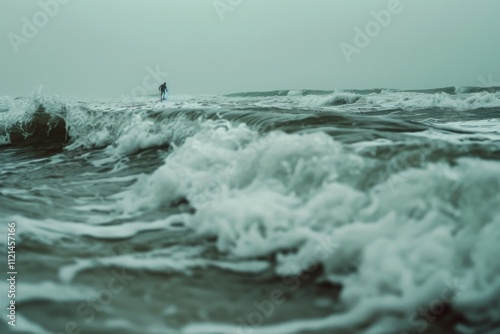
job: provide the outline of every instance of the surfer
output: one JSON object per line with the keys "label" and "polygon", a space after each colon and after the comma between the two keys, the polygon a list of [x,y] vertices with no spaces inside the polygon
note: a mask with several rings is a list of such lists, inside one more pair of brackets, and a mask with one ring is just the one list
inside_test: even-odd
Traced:
{"label": "surfer", "polygon": [[161,101],[164,100],[166,100],[166,94],[168,91],[168,89],[165,81],[163,84],[159,86],[159,89],[161,93]]}

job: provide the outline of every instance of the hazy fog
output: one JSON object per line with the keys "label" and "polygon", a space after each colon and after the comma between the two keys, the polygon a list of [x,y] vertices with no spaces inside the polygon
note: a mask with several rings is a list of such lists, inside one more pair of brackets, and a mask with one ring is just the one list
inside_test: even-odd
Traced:
{"label": "hazy fog", "polygon": [[[391,88],[428,88],[462,85],[482,86],[490,79],[500,86],[500,46],[498,42],[500,0],[400,0],[357,0],[148,0],[144,1],[116,0],[72,0],[54,7],[55,0],[30,1],[5,1],[0,2],[0,76],[0,95],[29,96],[39,84],[43,84],[45,93],[69,97],[112,97],[155,91],[158,79],[147,72],[158,69],[169,74],[166,79],[172,92],[181,94],[214,93],[283,89]],[[371,36],[357,36],[356,28],[364,29],[368,26]],[[385,14],[392,8],[394,12],[389,19]],[[25,27],[33,24],[36,30]]]}

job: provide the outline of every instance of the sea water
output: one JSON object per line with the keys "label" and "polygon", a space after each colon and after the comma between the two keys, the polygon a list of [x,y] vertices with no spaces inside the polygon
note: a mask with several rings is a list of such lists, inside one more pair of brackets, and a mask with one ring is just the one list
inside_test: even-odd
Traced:
{"label": "sea water", "polygon": [[[16,263],[17,269],[16,326],[9,325],[9,318],[2,314],[0,328],[1,333],[405,333],[494,333],[500,321],[500,89],[463,87],[421,91],[377,90],[353,91],[281,91],[234,94],[223,96],[172,96],[166,104],[144,97],[126,101],[112,99],[82,102],[36,94],[29,98],[0,97],[0,188],[1,252],[6,264],[8,223],[16,226]],[[2,293],[10,288],[5,280],[0,283]]]}

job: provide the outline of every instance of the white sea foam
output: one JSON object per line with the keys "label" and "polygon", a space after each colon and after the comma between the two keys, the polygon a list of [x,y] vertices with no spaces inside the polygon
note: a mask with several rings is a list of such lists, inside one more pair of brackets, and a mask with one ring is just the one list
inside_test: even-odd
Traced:
{"label": "white sea foam", "polygon": [[141,232],[159,230],[179,231],[185,228],[178,222],[182,222],[182,217],[173,215],[161,220],[157,220],[153,222],[139,222],[127,223],[116,225],[94,225],[86,223],[67,222],[63,222],[51,219],[43,220],[38,220],[26,218],[19,216],[10,217],[9,221],[15,221],[20,228],[18,234],[18,242],[22,243],[27,236],[49,243],[65,236],[88,236],[100,239],[120,239],[129,238],[136,235]]}
{"label": "white sea foam", "polygon": [[[19,289],[23,292],[16,295],[16,302],[21,303],[32,301],[63,301],[63,302],[83,300],[94,291],[88,288],[82,287],[58,284],[48,281],[37,283],[31,283],[19,282]],[[8,284],[2,281],[0,284],[2,291],[8,291]]]}
{"label": "white sea foam", "polygon": [[493,93],[483,92],[460,95],[451,95],[444,93],[429,94],[404,92],[395,92],[389,93],[387,92],[383,94],[371,94],[363,98],[364,102],[376,107],[391,108],[400,108],[409,111],[422,109],[441,108],[450,109],[460,111],[487,108],[500,107],[500,93]]}
{"label": "white sea foam", "polygon": [[137,270],[147,270],[156,272],[169,273],[175,272],[179,273],[190,274],[192,269],[199,268],[213,267],[240,273],[258,273],[264,271],[270,267],[269,263],[262,261],[240,261],[234,262],[203,259],[201,255],[205,251],[205,247],[200,246],[192,247],[183,247],[179,246],[160,250],[156,250],[146,253],[130,254],[119,256],[104,258],[100,257],[95,259],[77,259],[75,263],[61,268],[59,272],[59,276],[62,281],[67,283],[73,280],[76,274],[86,269],[91,268],[118,266],[125,268]]}
{"label": "white sea foam", "polygon": [[494,296],[498,296],[500,264],[494,262],[500,240],[500,216],[498,209],[500,184],[497,163],[472,159],[459,159],[455,166],[429,163],[419,169],[410,168],[403,173],[390,175],[384,182],[364,191],[357,188],[356,182],[361,174],[369,171],[370,160],[357,155],[322,133],[302,135],[275,132],[263,137],[242,126],[234,127],[229,124],[197,133],[174,151],[156,172],[144,178],[122,195],[121,210],[151,209],[185,196],[197,211],[187,219],[187,225],[200,235],[217,237],[217,248],[237,258],[250,259],[274,253],[278,254],[276,272],[282,275],[297,274],[316,262],[325,266],[325,279],[344,285],[340,298],[346,312],[317,322],[306,321],[272,328],[278,332],[296,331],[323,327],[348,328],[373,320],[375,326],[390,323],[390,316],[398,326],[409,326],[408,318],[421,306],[438,298],[447,281],[459,280],[466,287],[454,300],[453,307],[465,311],[472,321],[482,312],[477,303],[499,312]]}
{"label": "white sea foam", "polygon": [[327,110],[357,112],[369,107],[373,110],[401,109],[408,112],[425,109],[447,109],[459,111],[470,111],[483,108],[489,108],[500,107],[500,92],[487,92],[487,91],[462,94],[456,95],[443,92],[438,92],[431,94],[425,93],[385,90],[379,93],[374,92],[365,94],[347,91],[338,90],[328,95],[304,95],[299,91],[290,91],[287,96],[267,96],[236,98],[214,97],[208,100],[212,103],[231,105],[233,101],[247,105],[255,104],[259,106],[267,107],[294,108],[317,110]]}

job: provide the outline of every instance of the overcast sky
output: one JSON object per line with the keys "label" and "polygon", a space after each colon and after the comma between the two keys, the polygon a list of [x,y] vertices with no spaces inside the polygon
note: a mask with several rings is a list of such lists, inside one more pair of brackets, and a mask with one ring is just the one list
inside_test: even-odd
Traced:
{"label": "overcast sky", "polygon": [[[58,0],[24,1],[4,0],[0,2],[0,95],[30,96],[38,85],[43,84],[45,94],[67,97],[117,97],[155,91],[158,82],[165,78],[173,94],[223,93],[285,89],[404,88],[431,88],[462,85],[481,86],[490,74],[495,82],[500,82],[500,45],[497,40],[500,30],[500,0],[401,0],[397,7],[397,0],[139,0]],[[370,32],[371,36],[357,36],[356,28]],[[381,13],[378,24],[372,11]],[[54,1],[67,2],[55,8]],[[393,10],[390,19],[386,16],[389,10]],[[29,29],[32,23],[37,30]]]}

